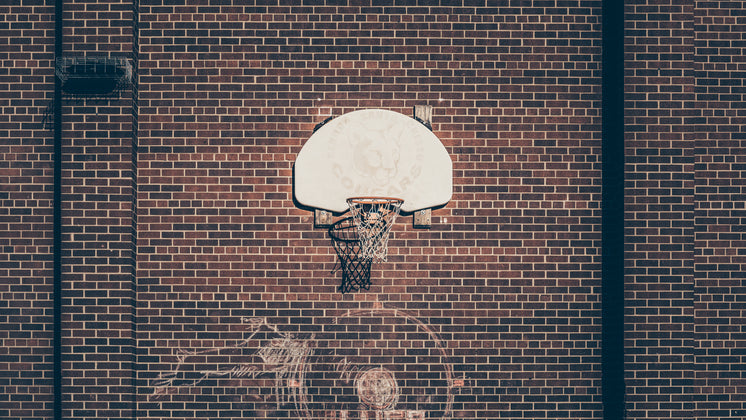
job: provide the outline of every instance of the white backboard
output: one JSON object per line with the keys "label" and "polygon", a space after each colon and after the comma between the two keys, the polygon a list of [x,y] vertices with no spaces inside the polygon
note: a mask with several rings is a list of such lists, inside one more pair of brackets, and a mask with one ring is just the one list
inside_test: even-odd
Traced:
{"label": "white backboard", "polygon": [[396,112],[379,109],[367,109],[348,113],[333,119],[317,130],[304,145],[297,157],[294,170],[294,191],[296,200],[301,204],[309,207],[342,213],[348,209],[346,198],[361,196],[395,197],[403,199],[402,211],[409,212],[445,205],[452,196],[452,163],[449,155],[442,143],[429,129],[415,119]]}

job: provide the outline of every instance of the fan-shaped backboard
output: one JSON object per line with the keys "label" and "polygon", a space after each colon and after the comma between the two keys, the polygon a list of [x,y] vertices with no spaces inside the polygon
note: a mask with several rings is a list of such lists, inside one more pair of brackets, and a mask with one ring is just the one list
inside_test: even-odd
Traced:
{"label": "fan-shaped backboard", "polygon": [[334,119],[317,130],[304,145],[295,162],[294,188],[296,201],[306,206],[336,212],[345,212],[348,208],[346,198],[364,196],[395,197],[403,199],[402,211],[409,212],[445,205],[452,196],[452,163],[449,155],[442,143],[429,129],[415,119],[396,112],[378,109],[368,109],[348,113]]}

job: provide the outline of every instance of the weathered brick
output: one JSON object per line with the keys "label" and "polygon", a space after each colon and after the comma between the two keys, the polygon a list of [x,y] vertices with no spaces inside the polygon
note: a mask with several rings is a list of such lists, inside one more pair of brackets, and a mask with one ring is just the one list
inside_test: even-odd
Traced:
{"label": "weathered brick", "polygon": [[[63,110],[63,385],[65,418],[216,418],[361,417],[348,404],[355,378],[367,369],[391,362],[401,394],[391,418],[449,417],[458,418],[602,418],[600,338],[601,57],[600,1],[456,2],[428,6],[332,2],[322,5],[295,5],[271,0],[260,5],[236,5],[216,0],[195,4],[181,2],[65,0],[65,55],[125,55],[138,66],[137,86],[112,101],[66,101]],[[625,1],[626,14],[625,373],[628,418],[743,418],[742,344],[745,205],[741,59],[742,2]],[[0,213],[4,310],[1,361],[9,375],[0,387],[7,398],[2,412],[12,419],[51,417],[52,159],[51,103],[53,95],[54,8],[41,0],[21,0],[0,8],[5,18],[0,31],[9,41],[0,51],[4,72],[0,73],[0,184]],[[341,295],[338,260],[325,230],[313,228],[313,215],[293,203],[293,161],[315,126],[328,117],[363,108],[384,108],[407,114],[419,103],[434,105],[432,126],[454,161],[454,194],[451,203],[432,212],[433,227],[423,231],[402,220],[394,228],[388,263],[373,264],[371,290]],[[254,359],[292,357],[283,344],[312,346],[298,378],[281,369],[261,374],[251,368]],[[334,371],[350,379],[340,395],[332,391]],[[175,370],[181,383],[168,387],[168,374]],[[359,366],[351,361],[362,353],[368,358]],[[179,369],[184,354],[190,370]],[[255,340],[240,344],[256,330]]]}

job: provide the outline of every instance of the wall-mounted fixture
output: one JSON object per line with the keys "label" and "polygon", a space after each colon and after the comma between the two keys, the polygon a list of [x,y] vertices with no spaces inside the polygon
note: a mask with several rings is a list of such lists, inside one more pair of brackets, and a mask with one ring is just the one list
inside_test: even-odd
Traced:
{"label": "wall-mounted fixture", "polygon": [[115,97],[130,85],[132,77],[132,67],[128,59],[124,57],[66,57],[61,57],[56,60],[56,75],[60,80],[63,97],[74,98],[86,98]]}

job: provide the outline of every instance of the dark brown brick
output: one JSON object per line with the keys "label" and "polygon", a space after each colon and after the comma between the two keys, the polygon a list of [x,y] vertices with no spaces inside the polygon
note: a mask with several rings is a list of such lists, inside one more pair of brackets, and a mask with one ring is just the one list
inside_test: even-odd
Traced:
{"label": "dark brown brick", "polygon": [[[63,110],[63,315],[64,418],[301,418],[326,394],[330,398],[322,411],[340,418],[344,400],[331,392],[328,378],[339,359],[356,351],[397,351],[390,360],[406,368],[397,380],[428,391],[431,402],[448,393],[437,377],[444,364],[465,384],[452,390],[451,418],[602,418],[600,339],[601,1],[512,1],[505,4],[466,0],[427,6],[354,2],[295,5],[274,0],[258,3],[65,0],[65,55],[125,55],[139,66],[137,93],[128,88],[118,100],[65,102]],[[627,418],[743,418],[743,285],[746,260],[743,123],[742,52],[743,2],[626,1],[625,369]],[[0,388],[7,418],[51,418],[52,138],[49,122],[54,80],[54,9],[47,1],[21,0],[2,7],[0,94],[0,248],[1,297],[0,364],[8,374]],[[371,290],[341,295],[338,261],[325,230],[313,228],[313,214],[293,204],[292,164],[317,122],[361,108],[384,108],[409,115],[416,104],[434,105],[433,128],[454,161],[454,197],[447,206],[433,211],[433,228],[421,231],[404,220],[394,228],[388,263],[373,264]],[[158,395],[157,383],[179,363],[180,352],[236,347],[263,317],[262,343],[313,337],[313,354],[299,387],[307,407],[277,400],[275,377],[201,377],[203,372],[243,366],[235,358],[200,356],[189,362],[195,377]],[[394,418],[418,418],[415,410],[388,413]]]}

